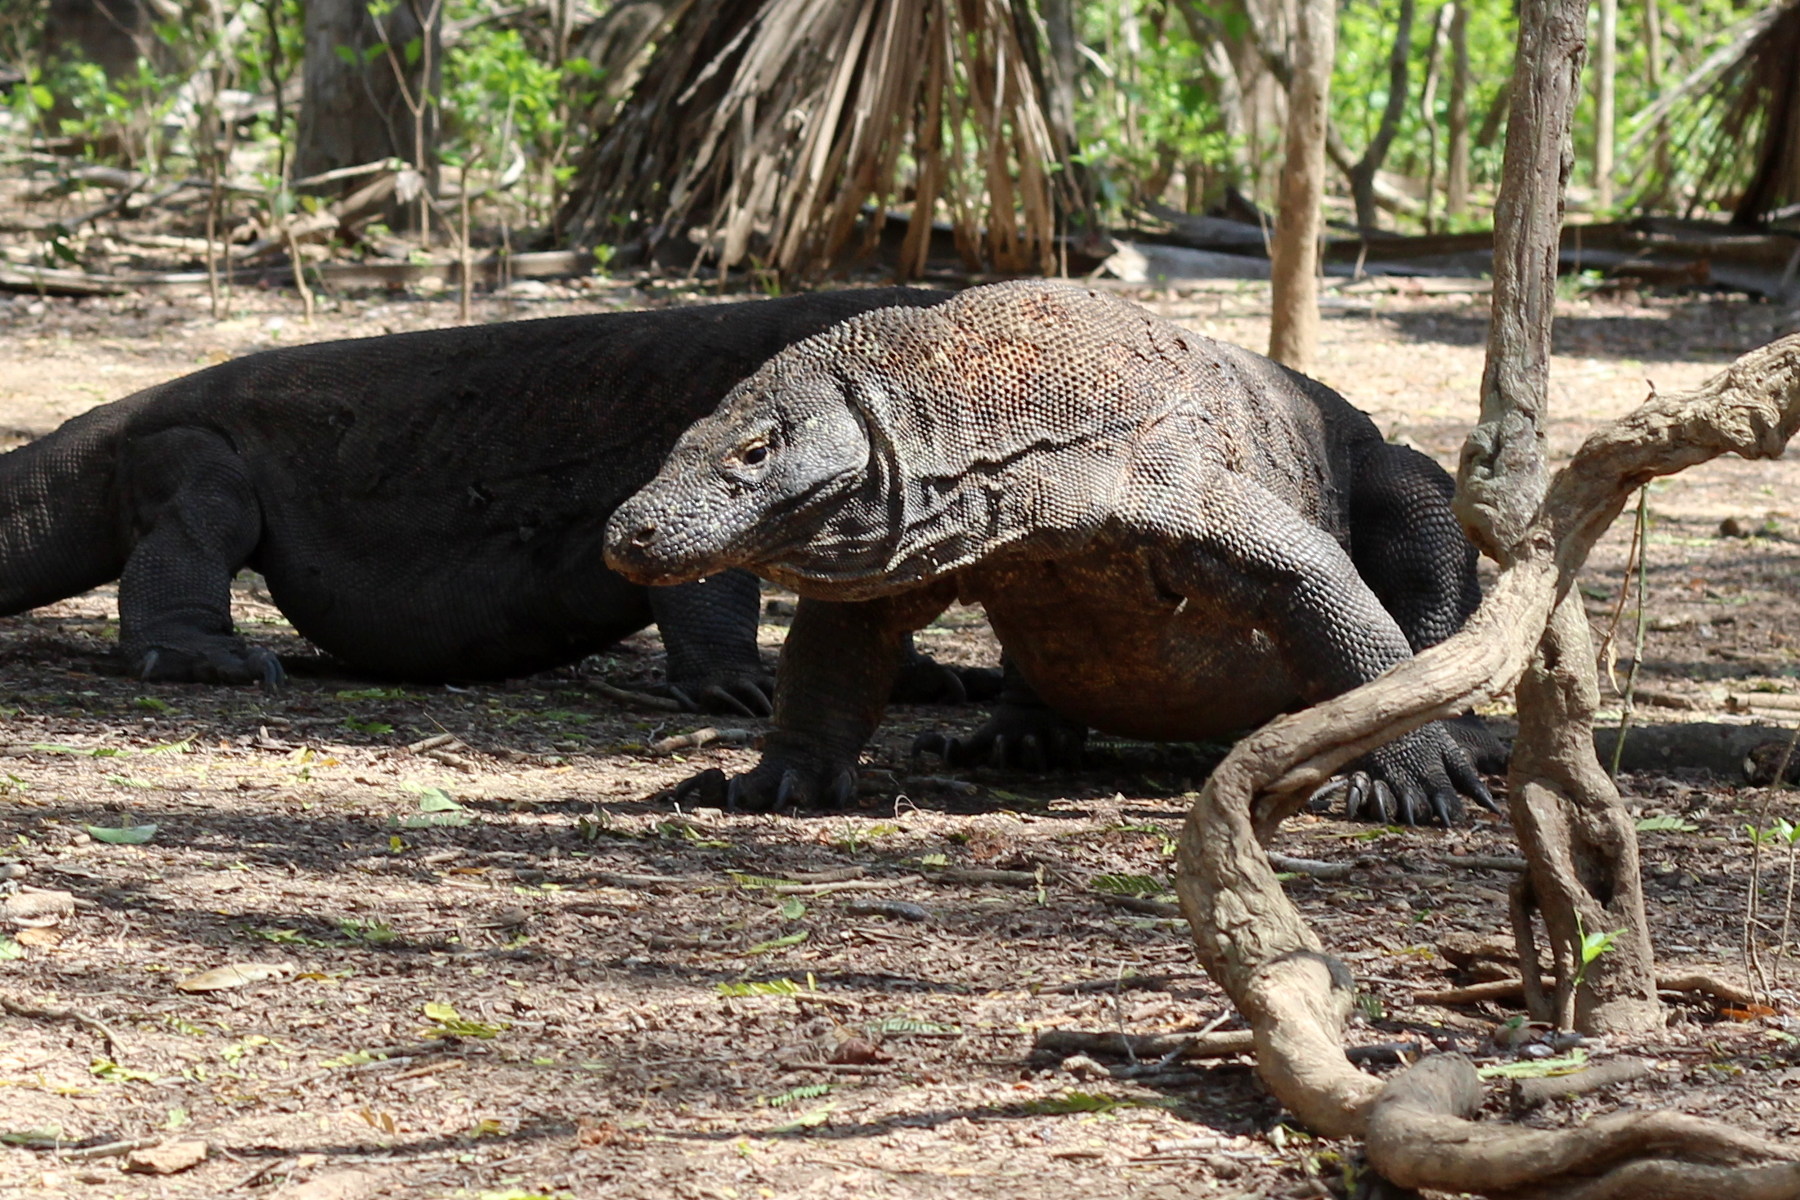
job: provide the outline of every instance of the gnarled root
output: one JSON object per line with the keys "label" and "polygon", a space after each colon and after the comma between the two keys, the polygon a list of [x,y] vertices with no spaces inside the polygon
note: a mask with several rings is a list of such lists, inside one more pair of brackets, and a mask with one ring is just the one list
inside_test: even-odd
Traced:
{"label": "gnarled root", "polygon": [[[1346,969],[1329,957],[1282,891],[1259,843],[1331,772],[1369,747],[1426,721],[1455,715],[1511,684],[1542,649],[1552,613],[1599,535],[1642,482],[1729,452],[1752,458],[1778,455],[1800,423],[1800,336],[1792,336],[1746,356],[1690,396],[1654,398],[1628,417],[1594,434],[1553,483],[1535,518],[1510,549],[1498,583],[1462,632],[1353,692],[1271,724],[1240,743],[1213,774],[1189,815],[1181,840],[1177,889],[1203,965],[1238,1005],[1256,1036],[1259,1073],[1278,1098],[1307,1126],[1327,1136],[1369,1134],[1369,1158],[1378,1173],[1409,1186],[1500,1195],[1651,1198],[1800,1196],[1800,1171],[1787,1148],[1703,1119],[1656,1113],[1623,1114],[1554,1133],[1469,1122],[1478,1094],[1471,1074],[1449,1057],[1428,1059],[1386,1088],[1345,1059],[1340,1038],[1351,987]],[[1561,761],[1551,745],[1518,758],[1540,777],[1512,781],[1568,798],[1568,781],[1544,765]],[[1570,744],[1590,737],[1581,702],[1563,708],[1578,729],[1537,727]],[[1609,845],[1604,803],[1590,816],[1578,807],[1590,845]],[[1562,892],[1565,872],[1533,870],[1531,891]],[[1551,641],[1551,657],[1568,643]],[[1639,997],[1620,996],[1628,1010]]]}
{"label": "gnarled root", "polygon": [[1630,1196],[1632,1200],[1684,1196],[1722,1198],[1800,1195],[1800,1163],[1783,1162],[1743,1171],[1744,1164],[1790,1155],[1785,1147],[1716,1123],[1673,1112],[1629,1112],[1597,1117],[1572,1130],[1546,1130],[1479,1124],[1469,1119],[1480,1105],[1481,1089],[1472,1063],[1459,1053],[1430,1056],[1386,1083],[1369,1108],[1366,1132],[1367,1157],[1386,1179],[1404,1186],[1479,1193],[1491,1196],[1573,1197]]}

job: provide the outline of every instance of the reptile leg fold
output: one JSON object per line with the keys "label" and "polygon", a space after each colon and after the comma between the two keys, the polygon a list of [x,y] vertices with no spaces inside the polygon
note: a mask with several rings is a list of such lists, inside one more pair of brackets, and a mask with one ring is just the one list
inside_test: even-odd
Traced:
{"label": "reptile leg fold", "polygon": [[278,658],[270,651],[247,644],[236,635],[230,615],[230,579],[253,553],[261,533],[261,510],[247,467],[223,438],[206,430],[176,427],[133,440],[120,466],[131,530],[131,547],[120,579],[119,598],[121,648],[133,673],[146,680],[278,685],[284,677]]}
{"label": "reptile leg fold", "polygon": [[[1184,536],[1181,551],[1157,556],[1169,585],[1180,594],[1227,600],[1255,616],[1258,625],[1281,649],[1301,684],[1302,698],[1312,703],[1347,692],[1412,655],[1407,636],[1332,536],[1308,522],[1254,480],[1235,473],[1208,469],[1196,477],[1184,494],[1152,493],[1137,521],[1159,524],[1165,541],[1175,525]],[[1492,809],[1493,800],[1465,750],[1441,722],[1433,722],[1365,755],[1341,784],[1348,816],[1413,823],[1434,818],[1448,825],[1461,815],[1463,796]],[[1204,495],[1207,504],[1189,519],[1193,495]],[[1180,478],[1178,464],[1171,463],[1170,478]]]}

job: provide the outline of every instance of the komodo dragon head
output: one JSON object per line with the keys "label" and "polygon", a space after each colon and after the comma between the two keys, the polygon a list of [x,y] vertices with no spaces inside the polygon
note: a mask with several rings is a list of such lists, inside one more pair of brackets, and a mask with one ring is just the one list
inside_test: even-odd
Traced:
{"label": "komodo dragon head", "polygon": [[[783,356],[737,387],[715,413],[692,426],[674,447],[656,478],[617,509],[608,524],[605,555],[608,565],[635,581],[658,586],[686,582],[733,567],[788,559],[817,541],[833,515],[857,508],[869,488],[870,443],[866,428],[845,394],[847,382],[817,361]],[[864,556],[826,536],[820,555],[837,554],[846,568]]]}
{"label": "komodo dragon head", "polygon": [[684,434],[653,481],[616,510],[607,528],[607,564],[637,582],[672,585],[740,565],[806,595],[839,600],[864,599],[912,588],[1017,542],[1079,538],[1100,519],[1122,456],[1146,418],[1145,389],[1127,379],[1157,335],[1152,317],[1134,306],[1066,283],[1019,281],[972,289],[939,308],[882,309],[860,315],[786,349],[728,395],[720,408]]}

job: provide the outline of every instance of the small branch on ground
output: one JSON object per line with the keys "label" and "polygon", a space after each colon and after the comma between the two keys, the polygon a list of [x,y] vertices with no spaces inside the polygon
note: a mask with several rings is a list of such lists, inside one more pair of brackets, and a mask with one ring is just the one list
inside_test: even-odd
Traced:
{"label": "small branch on ground", "polygon": [[121,1043],[107,1025],[91,1015],[75,1009],[33,1005],[0,994],[0,1011],[23,1019],[43,1021],[68,1021],[78,1024],[99,1038],[105,1046],[108,1056],[116,1062],[121,1059]]}
{"label": "small branch on ground", "polygon": [[1554,1100],[1583,1095],[1648,1076],[1655,1072],[1655,1064],[1645,1059],[1628,1057],[1610,1060],[1580,1071],[1562,1075],[1513,1080],[1509,1101],[1515,1114],[1522,1113]]}

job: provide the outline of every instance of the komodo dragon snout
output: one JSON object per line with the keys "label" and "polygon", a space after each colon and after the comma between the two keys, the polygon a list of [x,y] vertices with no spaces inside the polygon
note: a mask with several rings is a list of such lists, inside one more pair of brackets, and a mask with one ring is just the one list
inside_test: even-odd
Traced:
{"label": "komodo dragon snout", "polygon": [[717,412],[692,426],[678,441],[655,480],[619,507],[607,525],[605,556],[608,566],[636,582],[655,586],[683,583],[717,572],[719,564],[787,560],[799,547],[818,548],[841,563],[843,547],[817,539],[826,518],[867,482],[870,438],[837,380],[822,372],[763,372],[734,389]]}

